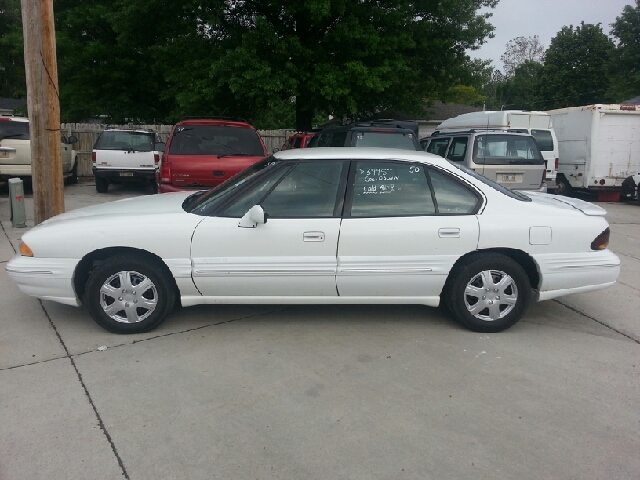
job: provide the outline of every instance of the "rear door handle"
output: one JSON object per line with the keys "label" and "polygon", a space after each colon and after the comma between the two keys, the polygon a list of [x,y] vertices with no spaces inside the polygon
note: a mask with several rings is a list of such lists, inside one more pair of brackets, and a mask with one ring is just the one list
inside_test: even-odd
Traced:
{"label": "rear door handle", "polygon": [[308,232],[304,232],[303,236],[303,240],[306,242],[323,242],[325,238],[325,236],[324,232],[316,231],[312,231]]}
{"label": "rear door handle", "polygon": [[459,238],[460,236],[460,229],[458,228],[443,228],[439,229],[438,234],[440,238]]}

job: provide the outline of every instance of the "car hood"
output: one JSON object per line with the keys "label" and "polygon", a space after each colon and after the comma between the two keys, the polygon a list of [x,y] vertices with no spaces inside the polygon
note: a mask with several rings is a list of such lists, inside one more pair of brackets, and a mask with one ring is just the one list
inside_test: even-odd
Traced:
{"label": "car hood", "polygon": [[163,213],[175,213],[184,212],[182,205],[184,200],[194,192],[179,192],[163,194],[135,197],[76,209],[53,217],[41,223],[40,225],[46,225],[74,219],[92,217],[97,217],[105,215],[133,215]]}
{"label": "car hood", "polygon": [[553,206],[563,208],[572,208],[580,211],[589,216],[603,216],[607,213],[605,209],[601,207],[579,199],[556,195],[538,192],[520,191],[522,193],[530,197],[535,204]]}

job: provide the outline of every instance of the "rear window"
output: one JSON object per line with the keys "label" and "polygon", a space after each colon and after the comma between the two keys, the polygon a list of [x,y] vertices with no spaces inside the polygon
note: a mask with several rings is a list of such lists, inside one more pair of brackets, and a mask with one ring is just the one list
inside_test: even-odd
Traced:
{"label": "rear window", "polygon": [[188,155],[208,155],[231,156],[238,155],[263,157],[265,154],[258,133],[254,129],[219,125],[183,125],[175,128],[169,149],[169,154]]}
{"label": "rear window", "polygon": [[29,131],[29,122],[20,122],[12,121],[0,120],[0,139],[7,138],[22,140],[30,140]]}
{"label": "rear window", "polygon": [[541,151],[554,151],[553,139],[550,130],[536,130],[532,129],[531,132],[532,135],[535,139],[538,145],[538,146]]}
{"label": "rear window", "polygon": [[501,135],[478,135],[475,140],[473,150],[473,161],[477,164],[493,165],[516,164],[543,164],[544,160],[535,140],[529,136]]}
{"label": "rear window", "polygon": [[414,135],[411,133],[402,133],[390,130],[391,131],[358,131],[354,132],[354,141],[353,146],[362,147],[371,147],[394,148],[410,150],[417,150],[414,140]]}
{"label": "rear window", "polygon": [[105,131],[100,135],[93,149],[100,150],[132,150],[145,152],[154,150],[154,144],[155,134],[142,132],[116,131]]}

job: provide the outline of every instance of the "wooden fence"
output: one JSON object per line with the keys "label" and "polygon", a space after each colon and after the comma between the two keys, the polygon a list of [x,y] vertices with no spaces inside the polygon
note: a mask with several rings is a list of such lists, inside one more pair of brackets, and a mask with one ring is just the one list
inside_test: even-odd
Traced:
{"label": "wooden fence", "polygon": [[[93,147],[98,137],[107,127],[112,128],[133,128],[147,130],[152,130],[160,135],[165,143],[173,125],[129,125],[123,126],[96,124],[67,123],[61,125],[62,131],[68,135],[73,135],[78,138],[78,142],[74,146],[77,155],[78,163],[78,175],[81,177],[93,177],[91,155]],[[296,130],[258,130],[270,154],[276,148],[280,149],[285,142]]]}

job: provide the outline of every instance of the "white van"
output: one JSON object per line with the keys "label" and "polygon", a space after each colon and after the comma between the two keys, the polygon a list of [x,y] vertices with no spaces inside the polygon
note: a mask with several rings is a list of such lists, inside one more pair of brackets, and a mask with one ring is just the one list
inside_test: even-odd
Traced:
{"label": "white van", "polygon": [[444,121],[436,128],[436,132],[444,133],[472,129],[504,130],[517,133],[528,133],[534,137],[543,156],[546,166],[546,180],[550,185],[554,185],[557,173],[559,153],[557,139],[553,128],[551,116],[547,112],[537,111],[507,110],[503,111],[484,111],[467,113]]}

